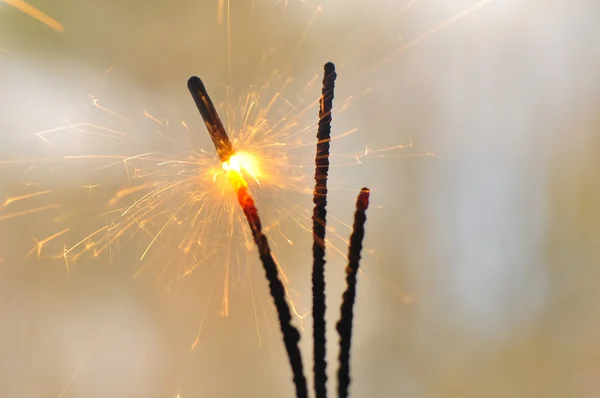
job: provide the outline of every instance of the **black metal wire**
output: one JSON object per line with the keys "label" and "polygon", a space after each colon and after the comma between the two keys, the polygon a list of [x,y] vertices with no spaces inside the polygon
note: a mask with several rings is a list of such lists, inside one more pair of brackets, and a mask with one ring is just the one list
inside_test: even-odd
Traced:
{"label": "black metal wire", "polygon": [[296,394],[298,398],[306,398],[308,393],[306,379],[303,372],[303,363],[301,353],[298,346],[300,335],[298,331],[291,323],[291,314],[290,309],[285,299],[285,289],[278,275],[278,270],[270,249],[267,238],[262,232],[261,222],[254,201],[244,186],[238,190],[238,199],[251,229],[254,240],[258,248],[261,261],[269,284],[270,292],[276,306],[285,345],[292,370],[294,381],[296,388]]}
{"label": "black metal wire", "polygon": [[343,295],[340,313],[340,319],[336,326],[340,339],[339,367],[338,372],[338,398],[347,398],[350,382],[350,353],[352,332],[353,316],[353,307],[355,302],[356,292],[357,274],[361,257],[362,246],[362,242],[364,238],[364,227],[366,220],[366,213],[369,203],[369,189],[363,188],[357,198],[352,233],[350,237],[348,260],[348,265],[346,268],[346,281],[347,287]]}
{"label": "black metal wire", "polygon": [[[266,237],[262,232],[261,222],[253,199],[247,191],[245,185],[236,187],[238,199],[252,232],[253,238],[258,248],[261,261],[269,284],[270,292],[276,307],[285,345],[293,374],[293,378],[296,389],[297,398],[307,398],[308,394],[306,379],[304,375],[301,353],[298,344],[301,336],[291,322],[291,311],[285,299],[285,289],[279,277],[277,267],[273,257]],[[195,76],[188,80],[188,88],[204,121],[221,161],[227,161],[235,153],[232,144],[213,104],[201,80]]]}
{"label": "black metal wire", "polygon": [[314,386],[316,398],[326,398],[327,394],[326,351],[326,325],[325,314],[326,310],[325,281],[325,249],[327,190],[327,182],[329,167],[329,154],[331,135],[331,112],[333,104],[334,87],[336,76],[334,63],[327,63],[324,67],[324,73],[322,93],[320,103],[315,162],[315,184],[313,200],[314,205],[313,216],[313,259],[312,282],[313,304],[313,328]]}

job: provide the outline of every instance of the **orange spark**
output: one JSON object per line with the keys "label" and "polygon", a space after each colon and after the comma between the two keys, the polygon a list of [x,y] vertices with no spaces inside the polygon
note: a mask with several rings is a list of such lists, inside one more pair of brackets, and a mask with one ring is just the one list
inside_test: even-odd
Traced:
{"label": "orange spark", "polygon": [[64,26],[59,22],[44,13],[31,5],[21,0],[2,0],[7,4],[12,6],[24,13],[44,24],[54,30],[58,32],[64,32]]}
{"label": "orange spark", "polygon": [[218,6],[217,15],[217,19],[219,24],[222,24],[223,20],[224,8],[225,3],[224,0],[218,0]]}
{"label": "orange spark", "polygon": [[88,95],[92,100],[94,106],[108,113],[121,119],[131,123],[131,120],[121,115],[114,111],[99,104],[99,99],[98,99],[92,94]]}
{"label": "orange spark", "polygon": [[401,54],[409,50],[415,46],[426,40],[443,29],[453,24],[459,20],[471,14],[494,0],[482,0],[466,8],[436,25],[403,46],[390,55],[385,58],[363,73],[362,77],[373,72],[384,64]]}
{"label": "orange spark", "polygon": [[53,205],[48,205],[36,208],[21,211],[2,215],[0,217],[0,221],[4,221],[5,220],[15,218],[22,216],[36,213],[60,207],[59,203]]}
{"label": "orange spark", "polygon": [[[247,172],[256,182],[260,184],[258,177],[260,176],[260,172],[259,165],[257,160],[252,154],[244,152],[239,152],[229,158],[228,162],[223,162],[222,166],[224,171],[228,172],[232,170],[238,173]],[[235,173],[229,177],[237,178]],[[240,173],[240,177],[243,178]]]}
{"label": "orange spark", "polygon": [[12,203],[29,198],[47,194],[51,192],[52,191],[46,190],[48,191],[42,191],[28,194],[17,197],[8,198],[3,204],[0,208],[2,208],[6,207]]}
{"label": "orange spark", "polygon": [[40,259],[41,255],[41,253],[45,244],[60,236],[61,236],[70,231],[70,229],[66,228],[38,242],[36,238],[33,238],[36,244],[36,247],[35,247],[28,252],[24,258],[28,258],[34,251],[37,253],[37,259]]}

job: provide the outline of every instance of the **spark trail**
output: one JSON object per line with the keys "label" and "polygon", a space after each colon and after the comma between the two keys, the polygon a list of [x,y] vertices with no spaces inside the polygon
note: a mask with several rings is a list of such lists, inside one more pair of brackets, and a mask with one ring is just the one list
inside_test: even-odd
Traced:
{"label": "spark trail", "polygon": [[463,9],[456,14],[446,19],[429,29],[412,40],[405,44],[395,51],[369,68],[369,69],[362,73],[361,77],[364,77],[374,72],[384,64],[387,63],[401,54],[413,48],[437,33],[476,11],[481,8],[496,0],[482,0],[468,7]]}
{"label": "spark trail", "polygon": [[57,32],[64,32],[64,27],[61,23],[49,16],[44,13],[38,9],[22,0],[2,0],[7,4],[12,6],[22,12],[44,24]]}

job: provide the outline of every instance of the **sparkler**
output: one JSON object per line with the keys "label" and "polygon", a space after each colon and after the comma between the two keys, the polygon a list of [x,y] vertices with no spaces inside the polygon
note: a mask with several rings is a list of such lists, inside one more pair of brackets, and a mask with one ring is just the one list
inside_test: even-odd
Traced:
{"label": "sparkler", "polygon": [[[197,77],[191,77],[188,82],[188,88],[205,123],[216,150],[234,189],[249,226],[268,280],[271,295],[276,306],[285,345],[292,370],[297,397],[306,398],[308,393],[301,355],[298,345],[300,334],[291,322],[291,312],[285,298],[285,289],[279,277],[278,269],[270,249],[268,241],[262,230],[262,225],[254,200],[250,194],[241,168],[234,162],[235,154],[234,148],[202,81]],[[323,88],[320,103],[317,150],[315,158],[315,178],[313,228],[313,289],[314,385],[316,397],[325,398],[327,393],[325,319],[325,291],[324,268],[327,190],[327,179],[329,164],[329,147],[331,127],[331,115],[334,85],[336,75],[333,63],[326,63],[324,70]],[[353,308],[355,300],[357,274],[361,257],[364,228],[369,200],[369,189],[363,188],[357,198],[353,229],[350,239],[346,277],[347,288],[343,295],[340,319],[337,324],[337,329],[340,336],[340,345],[338,379],[338,397],[347,398],[350,381],[350,371],[349,366],[353,316]]]}
{"label": "sparkler", "polygon": [[[201,80],[193,77],[188,83],[188,87],[203,118],[225,173],[220,167],[215,172],[213,156],[205,156],[205,152],[193,152],[189,158],[177,159],[157,157],[155,153],[142,154],[137,156],[105,157],[116,161],[111,165],[103,166],[103,168],[119,164],[124,165],[130,182],[130,187],[121,189],[110,199],[109,204],[112,208],[100,216],[111,220],[105,225],[82,239],[77,238],[75,245],[66,245],[62,255],[55,257],[64,260],[68,270],[68,261],[74,261],[85,253],[98,257],[103,251],[110,251],[114,243],[131,239],[135,235],[152,241],[144,250],[142,258],[148,253],[150,248],[162,245],[169,248],[168,253],[172,257],[174,243],[178,238],[176,227],[180,233],[185,228],[189,230],[180,242],[176,242],[180,250],[193,258],[193,266],[186,265],[185,275],[189,275],[191,271],[207,258],[206,248],[216,245],[206,244],[207,238],[213,239],[212,232],[203,227],[199,229],[199,224],[209,225],[222,217],[230,218],[228,234],[238,229],[235,224],[239,220],[244,221],[238,210],[223,204],[222,197],[215,201],[209,191],[216,186],[221,190],[221,177],[226,174],[225,185],[232,184],[237,192],[237,198],[252,232],[252,237],[259,249],[259,254],[263,263],[271,261],[265,268],[272,292],[287,306],[284,287],[277,275],[279,266],[270,252],[265,234],[271,227],[283,236],[286,241],[291,242],[278,227],[278,223],[262,227],[254,201],[249,193],[244,174],[248,172],[240,161],[242,153],[236,152]],[[327,186],[322,176],[327,174],[329,158],[319,156],[319,148],[329,147],[330,136],[326,139],[322,138],[320,128],[316,162],[314,199],[315,203],[314,215],[320,209],[322,215],[313,220],[313,249],[317,251],[314,261],[313,280],[313,312],[315,331],[315,354],[319,351],[317,346],[322,344],[322,361],[317,364],[319,355],[315,355],[315,388],[318,396],[324,396],[326,379],[325,346],[325,319],[322,323],[323,339],[318,341],[319,308],[324,317],[325,310],[324,257],[325,233],[327,229],[329,247],[339,252],[337,245],[331,244],[334,239],[345,241],[333,228],[325,224],[325,211]],[[256,114],[259,92],[249,92],[246,104],[242,108],[243,128],[236,128],[232,138],[241,138],[240,141],[234,140],[237,149],[244,150],[240,143],[249,144],[251,148],[261,150],[266,147],[278,145],[288,145],[282,151],[286,154],[305,146],[305,143],[291,141],[298,135],[308,130],[313,126],[303,126],[299,129],[289,127],[298,120],[286,121],[292,110],[275,123],[263,128],[267,116],[275,101],[288,101],[278,93],[266,107],[263,100],[261,115]],[[384,152],[405,148],[403,145],[380,149],[364,148],[364,154],[358,152],[345,156],[350,162],[336,166],[357,165],[364,156],[380,157],[385,156]],[[285,209],[285,217],[291,218],[299,227],[310,231],[310,211],[295,204],[292,209]],[[71,130],[99,137],[107,137],[111,139],[120,133],[102,127],[79,124],[70,126]],[[346,365],[340,364],[340,372],[349,375],[349,357],[352,309],[350,304],[350,321],[348,329],[348,316],[342,315],[339,325],[345,322],[347,335],[344,339],[343,351]],[[418,44],[455,20],[455,18],[434,28],[400,49],[388,58],[374,65],[373,69],[379,68],[383,63]],[[32,209],[0,214],[0,222],[30,214],[45,212],[57,208],[58,204],[50,204]],[[68,234],[80,234],[76,231],[66,228],[36,242],[35,252],[39,259],[44,246],[59,237]],[[271,162],[271,167],[265,169],[284,175],[289,173],[290,169],[280,170],[273,161],[276,156],[273,151],[261,160]],[[289,191],[298,187],[290,187],[291,178],[287,175],[285,180],[276,182],[276,187]],[[299,336],[295,328],[285,330],[282,323],[282,331],[296,341],[296,350]],[[53,24],[51,19],[44,19],[31,15],[58,31],[62,31],[63,27],[59,24]],[[344,378],[338,374],[340,381],[340,391],[344,390],[341,385],[345,383],[345,395],[350,381],[348,375]],[[117,117],[122,118],[119,114],[102,107],[94,99],[94,105],[102,112],[107,112]],[[261,135],[255,136],[251,129],[259,130],[262,135],[264,131],[276,131],[277,136]],[[225,275],[229,272],[229,252],[234,246],[230,241],[227,248],[227,259]],[[4,1],[8,3],[24,11],[24,7],[16,6],[24,4],[21,0]],[[161,125],[164,121],[147,114],[145,115]],[[2,207],[7,207],[15,202],[18,198],[11,198]],[[290,317],[282,317],[280,312],[280,322],[289,324]],[[352,134],[355,130],[332,137],[336,139]],[[305,110],[297,108],[293,109],[294,115],[301,115]],[[320,116],[319,125],[324,124],[331,114],[326,117]],[[145,261],[139,273],[148,268],[149,261]],[[225,116],[224,121],[230,131],[234,131],[228,123],[229,118]],[[144,162],[150,162],[151,167],[137,167]],[[68,159],[84,159],[90,156],[73,156]],[[329,224],[340,222],[330,215]],[[350,100],[340,103],[340,109],[344,109]],[[250,235],[245,231],[243,236],[248,244]],[[44,143],[46,134],[36,134]],[[321,113],[328,113],[323,111],[323,98],[327,96],[323,90]],[[129,199],[133,200],[133,204],[128,203],[123,206],[123,202]],[[224,308],[222,313],[226,315],[226,298],[224,298]],[[250,120],[251,128],[246,128],[246,120]],[[196,247],[200,247],[201,237],[203,248],[197,252]],[[216,173],[219,173],[219,181],[215,185]],[[284,272],[279,268],[282,277],[286,284]],[[477,7],[490,1],[477,2]],[[231,77],[231,54],[229,54],[230,73]],[[331,85],[331,99],[333,95],[333,79]],[[298,48],[299,44],[294,49],[290,61]],[[351,250],[356,247],[351,239]],[[231,31],[228,40],[231,48]],[[356,272],[354,272],[354,286],[356,282]],[[227,290],[228,281],[226,276],[225,286]],[[224,1],[218,0],[221,7]],[[295,104],[289,108],[293,108],[300,104]],[[288,306],[287,315],[291,314]],[[358,260],[361,255],[358,249]],[[122,208],[114,208],[117,204]]]}
{"label": "sparkler", "polygon": [[214,145],[221,162],[228,162],[234,153],[233,146],[228,136],[217,112],[210,98],[202,81],[198,77],[194,76],[188,80],[188,88],[203,119],[206,125],[210,137]]}
{"label": "sparkler", "polygon": [[307,398],[307,390],[306,379],[303,372],[303,366],[301,354],[298,345],[300,338],[299,332],[291,323],[291,312],[285,298],[285,289],[279,277],[278,269],[270,249],[267,238],[262,231],[262,224],[254,200],[248,191],[248,187],[243,176],[241,168],[235,166],[233,160],[234,152],[233,147],[208,94],[201,80],[195,76],[188,80],[188,87],[204,120],[212,140],[230,180],[237,194],[238,200],[251,230],[254,241],[258,249],[260,258],[269,284],[270,292],[276,306],[285,345],[293,374],[297,398]]}
{"label": "sparkler", "polygon": [[[307,148],[313,145],[296,141],[294,145],[287,145],[285,153],[278,149],[287,138],[294,136],[298,130],[290,130],[296,121],[266,124],[264,110],[244,104],[241,126],[233,126],[230,111],[238,108],[226,108],[229,124],[236,135],[236,141],[231,141],[201,80],[193,77],[188,83],[188,87],[204,120],[222,164],[215,168],[215,158],[204,151],[192,151],[189,158],[172,158],[146,153],[133,156],[76,155],[66,159],[107,160],[111,163],[98,168],[103,170],[116,165],[124,165],[131,185],[115,192],[109,187],[108,209],[98,215],[108,220],[102,227],[82,236],[78,226],[61,227],[60,231],[45,238],[35,237],[36,246],[26,255],[40,258],[52,243],[67,235],[78,234],[77,243],[65,245],[61,254],[53,257],[64,261],[67,272],[71,264],[85,254],[95,257],[106,251],[112,256],[122,243],[136,236],[151,241],[146,246],[141,257],[144,261],[136,276],[144,272],[154,261],[150,261],[150,248],[163,246],[169,250],[156,250],[154,254],[173,256],[173,243],[178,244],[180,250],[194,260],[180,276],[187,276],[201,263],[205,263],[211,253],[225,253],[227,260],[224,265],[225,277],[222,315],[227,315],[230,252],[236,248],[231,242],[231,233],[242,233],[247,245],[251,238],[259,249],[259,253],[276,306],[283,309],[278,312],[290,359],[299,396],[305,396],[306,382],[302,373],[302,360],[298,349],[299,333],[291,324],[290,308],[300,318],[286,289],[287,278],[271,253],[264,231],[274,227],[273,231],[283,234],[277,223],[263,228],[245,178],[251,173],[243,159],[244,152],[235,152],[234,143],[259,158],[266,172],[276,172],[281,175],[275,186],[263,183],[263,198],[266,189],[294,189],[293,168],[281,156],[299,148]],[[314,197],[315,203],[326,204],[326,186],[322,177],[327,168],[330,133],[331,110],[335,72],[333,65],[328,63],[325,68],[324,85],[320,102]],[[70,128],[83,134],[112,139],[112,134],[119,138],[126,134],[113,129],[106,129],[88,123],[70,124]],[[312,220],[316,231],[322,226],[322,232],[314,232],[320,247],[325,243],[325,227],[331,236],[327,241],[333,250],[340,251],[332,240],[345,241],[335,229],[324,224],[325,214]],[[229,247],[205,228],[224,216],[228,218]],[[306,208],[301,212],[291,209],[284,214],[291,217],[301,227],[310,232],[310,212]],[[11,207],[15,203],[51,197],[50,190],[9,198],[2,207]],[[224,202],[223,192],[213,198],[214,190],[230,189],[234,189],[244,215],[228,202]],[[313,286],[316,299],[314,305],[325,310],[325,284]],[[80,185],[94,195],[102,195],[105,189],[101,184]],[[122,116],[94,100],[94,106],[100,111],[125,120]],[[0,220],[19,217],[28,213],[15,212],[1,215]],[[145,112],[145,116],[162,126],[167,123]],[[267,110],[282,95],[278,92],[268,103]],[[201,321],[192,349],[197,345],[202,328]],[[254,118],[249,109],[257,109],[257,121],[246,121]],[[318,100],[301,109],[301,114],[312,108]],[[250,231],[240,228],[239,221],[248,223]],[[313,123],[300,128],[302,133],[317,124]],[[57,205],[48,208],[43,206],[28,211],[45,211]],[[321,383],[326,384],[326,374],[323,366]],[[46,132],[35,134],[45,142]],[[332,138],[349,136],[350,132],[338,134]],[[264,182],[274,182],[272,178],[263,178]],[[187,233],[179,241],[182,230]],[[141,166],[149,161],[152,167]],[[260,100],[254,97],[246,103]],[[325,339],[323,334],[323,363]],[[164,271],[171,263],[166,261]],[[334,216],[330,221],[339,222]]]}
{"label": "sparkler", "polygon": [[324,268],[325,264],[325,240],[326,228],[327,180],[329,168],[329,149],[331,137],[331,115],[334,92],[334,85],[336,76],[334,63],[327,63],[324,68],[324,74],[322,94],[320,101],[318,133],[317,134],[317,146],[315,160],[315,184],[313,200],[315,205],[312,218],[313,224],[313,270],[312,274],[313,308],[313,329],[314,381],[316,398],[325,398],[327,394],[326,385],[327,380],[326,369],[326,328],[325,313],[326,309]]}
{"label": "sparkler", "polygon": [[355,303],[357,275],[361,258],[362,244],[364,236],[364,227],[366,220],[366,213],[369,203],[369,189],[363,188],[358,196],[356,203],[356,208],[352,233],[350,239],[348,258],[348,265],[346,269],[346,279],[347,287],[344,293],[340,311],[341,315],[336,327],[340,337],[340,345],[338,379],[338,398],[347,398],[350,381],[350,352],[352,332],[353,312],[354,301]]}
{"label": "sparkler", "polygon": [[[188,88],[205,123],[216,150],[233,187],[252,233],[253,239],[258,249],[273,300],[276,306],[284,342],[292,370],[297,397],[306,398],[308,395],[301,354],[298,345],[301,336],[291,322],[291,313],[285,297],[285,289],[279,277],[278,269],[270,249],[268,241],[262,230],[262,225],[254,200],[250,194],[241,168],[234,162],[235,154],[233,146],[202,81],[197,77],[191,77],[188,82]],[[331,127],[331,115],[334,85],[336,75],[333,63],[326,63],[325,68],[322,93],[320,104],[317,150],[315,158],[315,178],[313,228],[313,262],[314,374],[315,380],[314,385],[316,397],[321,398],[326,397],[326,384],[325,293],[324,266],[327,192],[327,179],[329,163],[329,147]],[[347,398],[350,381],[350,371],[349,367],[353,314],[356,291],[356,280],[361,256],[364,227],[369,200],[369,189],[363,188],[357,198],[353,229],[350,239],[346,276],[347,288],[343,295],[340,320],[337,324],[337,329],[340,336],[340,346],[338,378],[338,397]]]}

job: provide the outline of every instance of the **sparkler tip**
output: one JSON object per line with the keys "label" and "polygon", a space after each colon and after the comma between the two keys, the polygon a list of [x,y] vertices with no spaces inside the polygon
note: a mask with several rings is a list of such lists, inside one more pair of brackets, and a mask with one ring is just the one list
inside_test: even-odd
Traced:
{"label": "sparkler tip", "polygon": [[334,63],[330,62],[327,62],[324,66],[325,74],[327,75],[331,73],[335,73],[335,67]]}
{"label": "sparkler tip", "polygon": [[188,86],[189,90],[196,90],[200,89],[202,92],[206,92],[206,90],[202,81],[199,77],[195,76],[193,76],[188,79]]}
{"label": "sparkler tip", "polygon": [[357,208],[361,210],[365,210],[368,208],[369,204],[370,189],[365,187],[363,187],[360,192],[357,202]]}
{"label": "sparkler tip", "polygon": [[227,162],[235,152],[232,144],[213,104],[201,79],[196,76],[192,76],[188,81],[188,88],[193,98],[197,108],[203,119],[221,162]]}

